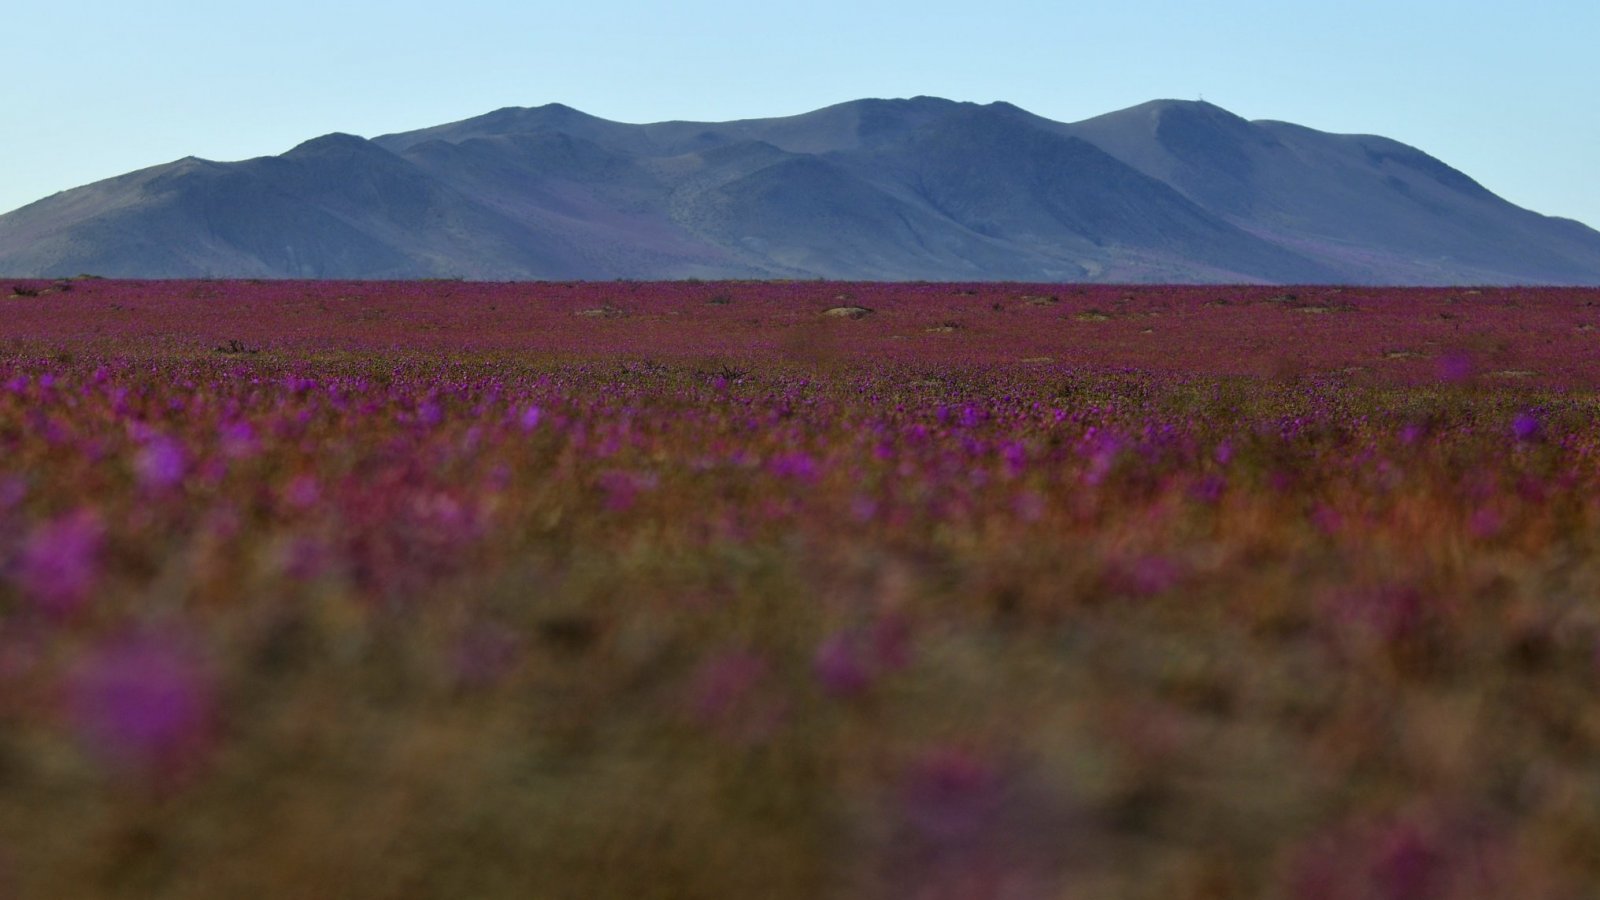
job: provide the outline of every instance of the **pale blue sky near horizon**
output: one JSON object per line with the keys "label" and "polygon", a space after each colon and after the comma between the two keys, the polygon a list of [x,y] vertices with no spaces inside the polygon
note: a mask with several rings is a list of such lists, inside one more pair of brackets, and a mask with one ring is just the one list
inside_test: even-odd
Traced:
{"label": "pale blue sky near horizon", "polygon": [[927,95],[982,102],[1005,100],[1046,117],[1071,122],[1156,98],[1205,99],[1248,118],[1285,120],[1327,131],[1381,134],[1419,147],[1519,205],[1600,227],[1600,52],[1600,4],[1592,0],[1528,0],[1516,7],[1482,0],[1357,0],[1295,4],[1265,0],[1131,0],[1120,5],[1022,0],[849,0],[780,4],[683,0],[671,5],[595,1],[555,4],[487,0],[363,2],[292,0],[235,7],[196,0],[130,4],[122,0],[24,2],[6,16],[10,65],[0,89],[0,119],[8,128],[0,153],[0,213],[71,187],[190,155],[225,161],[279,153],[304,140],[336,130],[369,136],[455,121],[502,107],[560,103],[618,121],[710,120],[789,115],[857,98]]}

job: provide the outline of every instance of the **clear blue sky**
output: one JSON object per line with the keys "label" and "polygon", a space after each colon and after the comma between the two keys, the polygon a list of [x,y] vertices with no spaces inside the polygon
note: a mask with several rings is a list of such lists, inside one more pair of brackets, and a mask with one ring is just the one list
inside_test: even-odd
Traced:
{"label": "clear blue sky", "polygon": [[1038,0],[816,0],[775,4],[697,0],[652,4],[586,0],[557,3],[461,0],[446,3],[283,0],[236,5],[190,0],[23,1],[6,13],[7,68],[0,86],[0,212],[63,189],[191,154],[223,161],[275,153],[330,130],[372,135],[458,120],[498,108],[558,101],[606,118],[632,122],[793,114],[848,99],[926,94],[973,101],[1006,100],[1053,119],[1072,121],[1160,97],[1204,98],[1248,118],[1282,119],[1329,131],[1379,133],[1420,147],[1523,206],[1600,225],[1600,1],[1530,0],[1515,5],[1485,0],[1357,0],[1295,5],[1284,0],[1133,0],[1120,4]]}

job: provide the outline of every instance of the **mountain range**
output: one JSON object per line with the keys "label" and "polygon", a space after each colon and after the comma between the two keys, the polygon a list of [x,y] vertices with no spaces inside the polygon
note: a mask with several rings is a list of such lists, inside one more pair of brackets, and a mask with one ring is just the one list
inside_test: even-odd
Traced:
{"label": "mountain range", "polygon": [[617,123],[557,104],[500,110],[452,124],[371,138],[330,133],[275,156],[221,163],[191,157],[55,194],[0,217],[0,275],[54,277],[88,273],[117,277],[406,278],[532,279],[817,278],[863,280],[1357,283],[1376,284],[1600,284],[1600,233],[1580,223],[1523,210],[1422,151],[1380,136],[1332,134],[1278,121],[1249,121],[1206,102],[1158,100],[1072,124],[1052,121],[1003,102],[983,105],[919,97],[847,102],[796,116],[726,122]]}

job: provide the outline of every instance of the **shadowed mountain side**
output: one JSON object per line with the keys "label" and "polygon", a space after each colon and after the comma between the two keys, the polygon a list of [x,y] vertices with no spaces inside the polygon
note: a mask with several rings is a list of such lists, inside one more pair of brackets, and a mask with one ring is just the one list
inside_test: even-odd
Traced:
{"label": "shadowed mountain side", "polygon": [[[477,206],[403,160],[357,137],[332,135],[303,144],[284,155],[227,164],[190,159],[103,182],[39,202],[0,219],[0,249],[22,244],[38,270],[52,275],[83,271],[143,277],[339,277],[404,278],[448,275],[469,264],[490,277],[564,276],[572,272],[563,258],[532,239],[518,224]],[[15,269],[7,252],[0,268]]]}
{"label": "shadowed mountain side", "polygon": [[[59,275],[80,272],[115,272],[131,277],[227,274],[241,276],[293,275],[332,267],[401,272],[411,268],[405,255],[322,210],[311,208],[228,166],[191,158],[102,182],[33,204],[0,219],[1,268],[7,271]],[[282,241],[285,226],[294,229],[293,244]],[[233,215],[239,204],[248,204],[248,217]]]}
{"label": "shadowed mountain side", "polygon": [[457,145],[437,140],[413,146],[404,153],[409,161],[474,202],[520,224],[540,245],[565,247],[577,277],[757,277],[773,274],[766,266],[741,260],[738,255],[708,242],[672,220],[669,201],[673,182],[655,171],[648,161],[611,152],[585,140],[555,133],[472,138]]}
{"label": "shadowed mountain side", "polygon": [[[1022,278],[1047,273],[1047,281],[1082,278],[1082,270],[1052,262],[974,233],[885,194],[836,165],[812,156],[795,156],[697,195],[681,208],[680,216],[717,241],[734,245],[793,274],[840,278],[856,277],[881,280]],[[773,208],[785,211],[780,218],[772,214]]]}
{"label": "shadowed mountain side", "polygon": [[1208,269],[1205,277],[1231,280],[1314,281],[1336,278],[1336,272],[1243,232],[1208,213],[1165,184],[1139,172],[1083,140],[1038,128],[1013,106],[997,105],[961,108],[868,151],[834,155],[876,181],[895,183],[933,210],[979,234],[1049,256],[1078,258],[1093,273],[1103,258],[1140,258],[1158,278],[1163,261],[1169,271]]}
{"label": "shadowed mountain side", "polygon": [[1358,281],[1390,283],[1491,282],[1595,283],[1600,276],[1600,234],[1573,222],[1538,215],[1505,202],[1466,175],[1416,149],[1386,138],[1364,135],[1335,135],[1277,121],[1250,122],[1204,102],[1156,101],[1056,129],[1091,142],[1144,173],[1168,183],[1207,210],[1263,238],[1316,259]]}
{"label": "shadowed mountain side", "polygon": [[0,218],[0,273],[18,276],[106,275],[144,277],[229,277],[559,279],[722,277],[1175,282],[1600,283],[1600,232],[1517,208],[1438,160],[1384,137],[1328,134],[1284,123],[1247,121],[1210,104],[1160,100],[1074,124],[1055,123],[1004,103],[982,105],[919,97],[847,102],[795,116],[718,123],[670,122],[636,125],[607,121],[561,105],[504,109],[463,121],[369,140],[337,133],[307,142],[282,155],[223,164],[190,158],[57,194]]}

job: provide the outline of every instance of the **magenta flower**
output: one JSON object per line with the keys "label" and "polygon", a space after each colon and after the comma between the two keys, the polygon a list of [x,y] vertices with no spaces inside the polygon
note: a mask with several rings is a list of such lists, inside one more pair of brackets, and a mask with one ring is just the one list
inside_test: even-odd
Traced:
{"label": "magenta flower", "polygon": [[690,697],[691,707],[701,722],[710,723],[725,719],[746,703],[761,681],[765,678],[768,668],[766,661],[754,653],[741,650],[734,650],[710,658],[703,662],[691,680]]}
{"label": "magenta flower", "polygon": [[1372,822],[1352,822],[1338,825],[1304,845],[1293,858],[1289,881],[1295,900],[1435,900],[1463,896],[1460,889],[1469,886],[1471,896],[1509,896],[1508,872],[1499,836],[1479,823],[1459,823],[1453,828],[1407,818]]}
{"label": "magenta flower", "polygon": [[1386,900],[1423,900],[1444,895],[1443,854],[1430,838],[1411,823],[1400,823],[1378,837],[1371,872],[1372,881],[1378,895]]}
{"label": "magenta flower", "polygon": [[770,463],[770,471],[778,477],[795,479],[799,481],[812,482],[818,478],[820,470],[817,462],[809,455],[797,452],[783,455],[776,458]]}
{"label": "magenta flower", "polygon": [[877,516],[880,510],[880,503],[867,495],[858,495],[851,500],[851,515],[858,522],[869,522]]}
{"label": "magenta flower", "polygon": [[177,441],[166,437],[154,437],[141,448],[134,460],[134,471],[140,485],[148,490],[165,490],[178,485],[186,474],[188,462],[185,450]]}
{"label": "magenta flower", "polygon": [[280,571],[287,577],[301,581],[310,581],[322,575],[329,567],[331,554],[329,549],[311,538],[299,537],[289,542],[283,549],[279,563]]}
{"label": "magenta flower", "polygon": [[1518,414],[1512,422],[1512,432],[1517,440],[1525,442],[1535,441],[1540,437],[1542,430],[1542,423],[1539,416],[1531,411],[1525,411]]}
{"label": "magenta flower", "polygon": [[1175,561],[1159,556],[1145,556],[1109,565],[1106,572],[1107,586],[1115,592],[1138,597],[1151,597],[1173,589],[1181,583],[1185,576],[1184,569]]}
{"label": "magenta flower", "polygon": [[312,475],[302,474],[292,479],[284,490],[283,496],[286,503],[293,508],[304,510],[314,506],[321,497],[320,487],[316,479]]}
{"label": "magenta flower", "polygon": [[597,484],[604,495],[604,505],[607,510],[613,512],[622,512],[632,508],[639,494],[653,489],[658,483],[657,477],[650,473],[641,473],[618,470],[610,470],[600,474]]}
{"label": "magenta flower", "polygon": [[872,680],[872,673],[863,657],[863,648],[858,637],[850,633],[836,633],[823,640],[818,646],[813,656],[812,667],[813,674],[825,692],[838,697],[846,697],[858,694],[867,688]]}
{"label": "magenta flower", "polygon": [[1012,503],[1012,511],[1021,521],[1030,523],[1038,521],[1042,517],[1047,506],[1044,497],[1034,490],[1024,490],[1015,496]]}
{"label": "magenta flower", "polygon": [[892,887],[885,895],[923,900],[967,900],[971,898],[1006,898],[1040,900],[1062,896],[1062,881],[1081,849],[1074,837],[1072,810],[1054,793],[961,748],[943,747],[932,750],[910,766],[899,781],[896,827],[878,859],[878,867]]}
{"label": "magenta flower", "polygon": [[912,631],[910,622],[900,614],[891,613],[878,620],[871,628],[868,637],[874,663],[881,671],[892,671],[905,668],[910,664],[912,651]]}
{"label": "magenta flower", "polygon": [[1028,461],[1028,452],[1026,446],[1017,441],[1009,441],[1004,443],[1001,449],[1001,456],[1005,464],[1006,471],[1010,476],[1015,477],[1025,471]]}
{"label": "magenta flower", "polygon": [[230,458],[239,459],[253,455],[259,449],[254,429],[248,422],[239,421],[222,426],[219,432],[222,453]]}
{"label": "magenta flower", "polygon": [[9,510],[21,504],[28,494],[28,486],[25,480],[20,476],[12,476],[0,481],[0,512]]}
{"label": "magenta flower", "polygon": [[520,415],[519,422],[521,429],[525,432],[531,432],[537,428],[542,418],[542,412],[539,406],[530,406]]}
{"label": "magenta flower", "polygon": [[1372,590],[1351,592],[1335,595],[1325,602],[1327,610],[1333,620],[1351,629],[1357,634],[1385,645],[1395,645],[1414,639],[1437,614],[1438,601],[1429,597],[1413,586],[1394,584]]}
{"label": "magenta flower", "polygon": [[14,579],[25,595],[30,596],[42,612],[53,617],[65,617],[77,611],[88,599],[99,578],[100,560],[104,531],[99,519],[90,511],[78,511],[37,528],[23,544]]}
{"label": "magenta flower", "polygon": [[1470,516],[1467,527],[1469,534],[1478,539],[1491,539],[1501,534],[1505,526],[1504,518],[1498,511],[1491,507],[1480,507]]}
{"label": "magenta flower", "polygon": [[1002,802],[1001,779],[996,771],[969,753],[959,749],[942,748],[932,752],[913,766],[901,786],[902,810],[906,820],[923,838],[938,843],[956,842],[975,839],[996,817]]}
{"label": "magenta flower", "polygon": [[1221,500],[1227,489],[1227,478],[1217,474],[1212,474],[1204,477],[1192,486],[1190,492],[1191,497],[1202,504],[1215,505]]}
{"label": "magenta flower", "polygon": [[789,714],[788,704],[769,679],[769,667],[765,659],[751,651],[736,649],[714,655],[704,661],[690,680],[688,699],[691,715],[699,724],[726,741],[745,746],[759,745],[770,741],[782,727]]}
{"label": "magenta flower", "polygon": [[1459,383],[1467,380],[1474,374],[1474,366],[1472,361],[1469,357],[1458,354],[1451,354],[1440,359],[1437,368],[1438,377],[1442,381],[1448,383]]}
{"label": "magenta flower", "polygon": [[111,768],[138,775],[177,776],[201,761],[215,737],[215,709],[212,683],[204,666],[186,644],[168,635],[141,634],[118,638],[93,650],[70,677],[67,687],[68,709],[72,724],[88,750]]}

